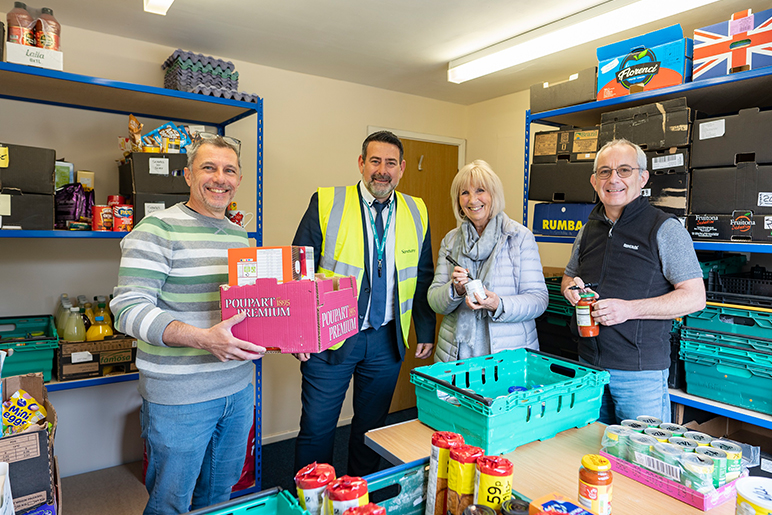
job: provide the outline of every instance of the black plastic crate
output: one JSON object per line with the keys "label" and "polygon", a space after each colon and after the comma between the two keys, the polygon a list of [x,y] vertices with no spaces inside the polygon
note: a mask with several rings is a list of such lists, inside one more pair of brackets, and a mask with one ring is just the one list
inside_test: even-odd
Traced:
{"label": "black plastic crate", "polygon": [[708,285],[708,291],[747,295],[772,297],[772,272],[767,272],[764,266],[752,266],[751,271],[733,274],[720,274],[713,270],[709,272]]}
{"label": "black plastic crate", "polygon": [[539,347],[541,351],[557,356],[574,360],[578,360],[578,337],[573,335],[570,328],[571,318],[548,313],[546,313],[536,319],[536,327],[539,340]]}

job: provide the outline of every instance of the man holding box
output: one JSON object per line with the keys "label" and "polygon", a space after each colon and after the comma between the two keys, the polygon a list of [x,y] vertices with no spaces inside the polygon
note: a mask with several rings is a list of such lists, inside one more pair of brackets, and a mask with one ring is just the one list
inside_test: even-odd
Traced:
{"label": "man holding box", "polygon": [[313,246],[318,272],[333,275],[355,275],[359,291],[359,334],[319,354],[297,354],[303,375],[302,392],[302,413],[295,451],[295,471],[313,462],[332,463],[334,435],[341,408],[352,377],[354,381],[354,410],[348,454],[348,475],[363,476],[378,471],[380,457],[364,444],[364,433],[384,424],[406,349],[411,317],[414,321],[417,339],[416,358],[431,357],[435,332],[436,316],[428,305],[427,292],[433,278],[433,264],[428,215],[422,199],[395,192],[406,166],[402,142],[391,132],[381,131],[366,137],[358,161],[362,179],[357,185],[334,188],[320,188],[312,197],[294,238],[293,245]]}
{"label": "man holding box", "polygon": [[121,242],[122,256],[115,296],[111,304],[118,329],[138,339],[136,366],[139,370],[139,391],[143,398],[141,413],[142,436],[145,440],[148,462],[145,484],[150,496],[144,514],[182,513],[228,500],[233,486],[239,479],[246,455],[248,435],[253,419],[253,360],[263,357],[265,348],[233,337],[231,327],[245,319],[242,313],[221,322],[218,298],[220,285],[228,282],[228,248],[249,246],[245,230],[227,219],[224,214],[241,181],[239,143],[231,138],[213,135],[199,135],[188,148],[188,164],[184,172],[190,191],[189,201],[145,217]]}
{"label": "man holding box", "polygon": [[600,200],[577,235],[570,260],[565,269],[561,288],[564,296],[574,306],[580,300],[579,293],[594,292],[596,299],[591,315],[600,326],[598,336],[580,338],[579,355],[585,362],[608,369],[611,382],[605,387],[599,420],[610,425],[642,415],[654,416],[666,422],[671,419],[668,383],[672,319],[703,309],[705,305],[705,293],[702,273],[689,235],[677,219],[650,205],[646,197],[641,196],[642,188],[648,180],[647,159],[640,147],[624,139],[608,142],[597,153],[591,182]]}

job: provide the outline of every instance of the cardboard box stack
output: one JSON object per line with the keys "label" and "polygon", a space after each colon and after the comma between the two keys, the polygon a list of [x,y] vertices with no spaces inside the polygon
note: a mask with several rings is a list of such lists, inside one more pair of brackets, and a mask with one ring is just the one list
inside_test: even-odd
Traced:
{"label": "cardboard box stack", "polygon": [[187,164],[187,154],[169,154],[132,152],[123,164],[119,165],[119,190],[121,195],[125,196],[134,207],[134,226],[145,216],[172,206],[180,202],[186,202],[189,197],[190,190],[184,177],[184,169]]}
{"label": "cardboard box stack", "polygon": [[692,215],[688,217],[688,227],[693,239],[707,241],[753,241],[772,242],[772,148],[769,144],[768,135],[772,129],[772,111],[761,111],[757,108],[742,110],[735,114],[698,120],[695,125],[692,159],[694,169],[691,202]]}
{"label": "cardboard box stack", "polygon": [[0,143],[0,228],[7,229],[44,230],[53,230],[55,217],[54,182],[55,150],[4,143]]}

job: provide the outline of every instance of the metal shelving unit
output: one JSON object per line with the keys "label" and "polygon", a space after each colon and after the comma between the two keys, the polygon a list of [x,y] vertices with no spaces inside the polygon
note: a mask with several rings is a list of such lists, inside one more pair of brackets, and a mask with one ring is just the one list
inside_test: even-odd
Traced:
{"label": "metal shelving unit", "polygon": [[[255,231],[247,234],[255,240],[258,247],[262,244],[263,211],[262,207],[263,141],[263,100],[253,103],[213,97],[155,87],[129,83],[10,63],[0,62],[0,99],[34,103],[96,112],[126,115],[215,127],[220,135],[224,135],[227,126],[237,121],[255,116],[257,139]],[[43,231],[21,230],[0,230],[0,238],[52,238],[121,239],[126,233],[110,232],[50,230]],[[261,392],[262,380],[261,360],[257,360],[255,376],[255,486],[237,493],[243,495],[261,490],[261,426],[262,404]],[[124,375],[48,384],[48,391],[59,391],[134,380],[138,379],[138,373]]]}
{"label": "metal shelving unit", "polygon": [[[599,124],[603,112],[686,96],[688,106],[695,111],[698,118],[712,117],[735,113],[741,109],[752,107],[763,109],[772,109],[772,66],[712,79],[698,81],[617,98],[592,102],[534,114],[526,110],[523,224],[527,226],[528,212],[528,193],[531,123],[557,127],[562,126],[585,127]],[[709,412],[772,430],[772,416],[688,394],[680,390],[670,390],[671,400],[676,403],[697,408]],[[701,250],[772,254],[772,244],[742,242],[708,242],[694,241],[694,249]],[[536,236],[537,242],[561,243],[573,243],[574,237]]]}

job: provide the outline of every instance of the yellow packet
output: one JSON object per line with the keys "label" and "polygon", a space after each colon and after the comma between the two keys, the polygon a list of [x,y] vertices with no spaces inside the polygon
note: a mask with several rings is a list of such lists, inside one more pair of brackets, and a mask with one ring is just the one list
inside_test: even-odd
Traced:
{"label": "yellow packet", "polygon": [[3,403],[3,412],[2,414],[3,424],[7,432],[16,433],[24,430],[41,420],[45,419],[47,415],[45,408],[25,390],[19,390],[13,394],[9,400]]}

